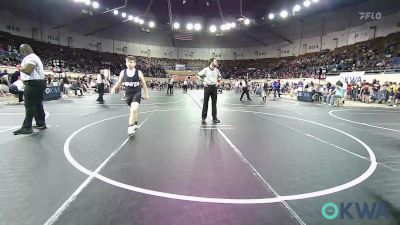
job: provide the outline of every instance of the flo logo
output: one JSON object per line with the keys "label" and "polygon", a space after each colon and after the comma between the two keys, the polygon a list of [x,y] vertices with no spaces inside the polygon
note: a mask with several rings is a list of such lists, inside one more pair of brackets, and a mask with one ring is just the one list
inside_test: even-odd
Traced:
{"label": "flo logo", "polygon": [[380,12],[359,12],[360,16],[360,20],[370,20],[368,19],[375,20],[380,20],[382,17],[382,13]]}
{"label": "flo logo", "polygon": [[325,219],[331,220],[338,219],[352,219],[356,218],[360,219],[369,220],[388,219],[389,215],[387,206],[385,203],[375,202],[371,203],[363,202],[352,202],[344,203],[346,202],[341,202],[337,204],[332,202],[329,202],[324,204],[321,211],[322,215]]}

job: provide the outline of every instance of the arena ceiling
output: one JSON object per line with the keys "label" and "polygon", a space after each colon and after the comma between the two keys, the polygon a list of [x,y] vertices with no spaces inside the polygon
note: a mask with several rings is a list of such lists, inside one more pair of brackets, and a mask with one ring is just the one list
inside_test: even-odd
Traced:
{"label": "arena ceiling", "polygon": [[[265,46],[285,42],[290,43],[300,38],[301,32],[303,38],[319,36],[323,27],[325,33],[342,30],[349,26],[353,26],[363,23],[359,18],[359,11],[380,11],[390,14],[399,11],[399,5],[392,0],[323,0],[294,17],[290,17],[284,20],[278,19],[271,21],[267,19],[269,12],[278,12],[285,7],[289,12],[297,2],[301,5],[302,1],[290,0],[218,0],[202,0],[170,0],[172,20],[178,21],[183,25],[187,22],[200,22],[204,29],[200,32],[194,32],[193,41],[178,41],[173,39],[173,33],[170,23],[170,16],[168,8],[168,0],[99,0],[102,9],[94,10],[81,4],[77,4],[72,0],[20,0],[16,1],[0,0],[3,9],[11,12],[19,16],[40,20],[56,29],[65,28],[86,36],[91,35],[106,38],[145,44],[182,47],[234,47]],[[222,25],[222,18],[226,21],[233,21],[241,17],[251,18],[255,21],[248,27],[243,26],[232,30],[223,32],[223,36],[217,36],[207,31],[210,24]],[[108,13],[102,13],[108,9],[115,8],[125,6],[119,10],[128,14],[139,15],[147,21],[152,20],[156,21],[156,29],[149,29],[150,32],[143,31],[141,27],[131,21],[123,22],[121,17],[113,15],[112,11]],[[91,9],[92,13],[81,13],[84,8]]]}

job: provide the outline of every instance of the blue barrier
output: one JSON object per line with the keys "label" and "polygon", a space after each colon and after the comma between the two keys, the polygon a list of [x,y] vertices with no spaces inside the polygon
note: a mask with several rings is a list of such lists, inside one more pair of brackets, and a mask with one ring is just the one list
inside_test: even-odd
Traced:
{"label": "blue barrier", "polygon": [[307,102],[313,102],[313,92],[311,92],[299,91],[297,95],[297,99],[298,101]]}
{"label": "blue barrier", "polygon": [[44,100],[47,101],[52,100],[56,100],[60,98],[61,98],[61,91],[59,86],[47,86],[43,94]]}

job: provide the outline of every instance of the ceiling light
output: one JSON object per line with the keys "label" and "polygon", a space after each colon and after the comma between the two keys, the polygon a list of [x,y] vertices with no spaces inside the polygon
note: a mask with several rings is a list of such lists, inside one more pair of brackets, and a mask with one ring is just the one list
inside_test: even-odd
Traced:
{"label": "ceiling light", "polygon": [[317,3],[320,1],[318,0],[312,0],[312,2]]}
{"label": "ceiling light", "polygon": [[194,29],[197,31],[201,30],[201,25],[198,23],[197,22],[194,26]]}
{"label": "ceiling light", "polygon": [[140,19],[138,17],[134,17],[134,19],[133,19],[135,23],[139,23]]}
{"label": "ceiling light", "polygon": [[84,0],[84,3],[89,6],[91,3],[91,1],[89,0]]}
{"label": "ceiling light", "polygon": [[217,29],[215,25],[211,25],[209,29],[211,33],[212,31],[212,33],[216,32]]}
{"label": "ceiling light", "polygon": [[309,0],[307,0],[303,2],[303,4],[305,7],[309,7],[311,3]]}
{"label": "ceiling light", "polygon": [[296,12],[300,11],[301,7],[300,5],[295,5],[293,9],[293,12]]}
{"label": "ceiling light", "polygon": [[280,15],[282,18],[286,18],[288,16],[288,12],[286,10],[282,10],[280,13]]}
{"label": "ceiling light", "polygon": [[176,22],[173,24],[174,29],[179,29],[180,28],[180,24]]}
{"label": "ceiling light", "polygon": [[139,22],[140,25],[143,25],[144,24],[144,20],[142,19],[140,19]]}
{"label": "ceiling light", "polygon": [[97,2],[93,2],[92,4],[93,8],[97,9],[98,7],[99,9],[99,3]]}
{"label": "ceiling light", "polygon": [[156,27],[155,26],[155,22],[151,21],[149,23],[149,27],[152,28]]}
{"label": "ceiling light", "polygon": [[237,27],[236,26],[236,24],[237,23],[234,22],[230,23],[230,27],[233,28]]}
{"label": "ceiling light", "polygon": [[246,25],[249,25],[250,23],[250,21],[247,17],[244,21],[245,26]]}
{"label": "ceiling light", "polygon": [[192,23],[188,23],[186,27],[187,30],[192,30],[193,28],[193,24]]}
{"label": "ceiling light", "polygon": [[124,19],[126,17],[126,13],[125,12],[121,14]]}
{"label": "ceiling light", "polygon": [[114,15],[118,15],[119,11],[118,13],[118,10],[114,10],[113,13]]}
{"label": "ceiling light", "polygon": [[230,23],[226,23],[225,26],[226,29],[229,30],[231,29]]}
{"label": "ceiling light", "polygon": [[272,13],[271,12],[268,16],[269,19],[272,20],[274,19],[275,15]]}

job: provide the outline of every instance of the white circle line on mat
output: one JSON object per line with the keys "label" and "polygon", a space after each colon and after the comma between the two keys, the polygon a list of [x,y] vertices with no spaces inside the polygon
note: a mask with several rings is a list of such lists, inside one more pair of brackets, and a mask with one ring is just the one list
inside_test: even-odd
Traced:
{"label": "white circle line on mat", "polygon": [[[367,150],[371,162],[367,170],[358,177],[346,183],[323,190],[299,194],[288,195],[282,196],[278,196],[271,198],[241,199],[214,198],[184,195],[151,190],[134,186],[119,182],[92,171],[84,167],[73,158],[70,152],[70,144],[73,138],[79,133],[89,127],[106,121],[126,116],[126,115],[115,116],[89,124],[73,132],[67,139],[64,144],[64,153],[68,161],[77,169],[86,175],[95,177],[102,181],[117,187],[132,191],[149,195],[171,199],[197,202],[210,203],[237,204],[258,204],[273,203],[285,201],[305,199],[323,196],[339,192],[355,186],[361,183],[370,177],[374,172],[377,166],[376,157],[371,148],[361,140],[343,131],[333,127],[304,119],[283,115],[261,112],[238,110],[224,110],[226,111],[241,112],[261,114],[293,119],[324,127],[338,132],[347,136],[353,139],[362,145]],[[183,109],[168,109],[164,110],[154,110],[154,112],[163,112],[185,110]],[[148,111],[140,113],[148,113]]]}
{"label": "white circle line on mat", "polygon": [[[342,111],[355,110],[360,110],[358,109],[342,109],[338,110],[333,110],[329,111],[329,115],[338,119],[348,122],[361,125],[367,126],[380,129],[391,131],[398,132],[400,132],[400,130],[389,128],[378,126],[366,123],[354,121],[353,120],[345,119],[341,117],[334,115],[334,112]],[[383,111],[381,110],[375,110],[378,111]],[[370,111],[375,111],[373,110],[372,110]],[[400,115],[400,112],[399,113]]]}

